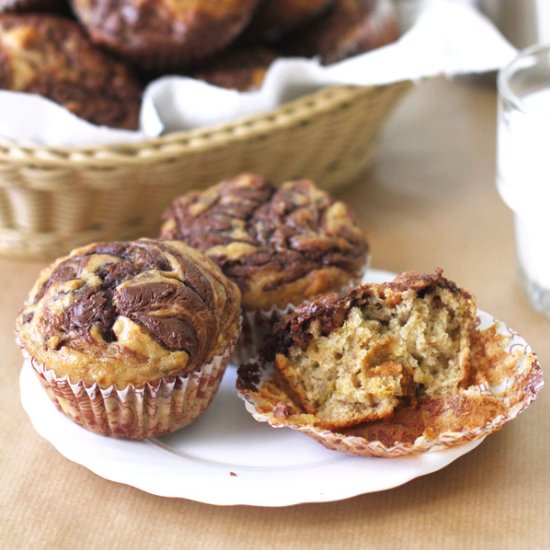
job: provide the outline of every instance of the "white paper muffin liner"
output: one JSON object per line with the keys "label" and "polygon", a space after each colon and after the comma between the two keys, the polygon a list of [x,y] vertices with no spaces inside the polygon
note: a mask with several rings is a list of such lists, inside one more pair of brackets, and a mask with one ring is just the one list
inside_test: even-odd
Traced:
{"label": "white paper muffin liner", "polygon": [[96,383],[88,385],[81,381],[71,382],[68,376],[59,377],[53,370],[49,369],[33,358],[23,349],[23,354],[32,367],[50,398],[59,410],[78,424],[89,430],[102,435],[131,439],[146,439],[177,430],[193,422],[209,405],[216,393],[234,348],[234,340],[222,355],[215,356],[211,361],[200,368],[191,372],[167,376],[138,388],[131,384],[121,390],[114,385],[103,388]]}
{"label": "white paper muffin liner", "polygon": [[424,423],[422,432],[416,438],[392,439],[390,444],[387,439],[398,434],[401,424],[391,418],[387,421],[363,426],[371,435],[361,434],[361,425],[338,432],[320,428],[315,425],[315,417],[304,413],[287,394],[273,365],[256,363],[240,368],[237,383],[240,397],[244,400],[247,411],[259,422],[266,422],[276,429],[286,427],[304,433],[331,449],[358,456],[395,457],[445,449],[482,438],[500,429],[529,406],[543,386],[543,373],[537,358],[528,344],[519,334],[482,312],[478,312],[480,320],[480,351],[474,359],[473,367],[477,373],[476,383],[448,398],[433,402],[426,410],[426,418],[431,419],[432,423]]}
{"label": "white paper muffin liner", "polygon": [[260,351],[266,343],[267,338],[273,331],[274,326],[282,317],[295,309],[295,305],[290,304],[284,308],[273,307],[267,310],[246,311],[242,310],[242,328],[240,337],[238,341],[231,361],[237,365],[242,365],[257,359]]}

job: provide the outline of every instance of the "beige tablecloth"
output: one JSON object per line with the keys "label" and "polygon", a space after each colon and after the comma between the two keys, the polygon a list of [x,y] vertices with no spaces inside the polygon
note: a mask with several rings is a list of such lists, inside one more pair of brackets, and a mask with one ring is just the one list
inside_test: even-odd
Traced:
{"label": "beige tablecloth", "polygon": [[[0,318],[2,343],[0,421],[0,549],[147,548],[303,548],[314,544],[320,548],[530,548],[550,548],[550,443],[547,420],[550,416],[550,391],[544,389],[538,401],[516,421],[446,469],[387,492],[362,496],[340,502],[275,509],[243,507],[216,507],[183,500],[163,499],[99,478],[84,468],[66,460],[34,431],[19,402],[18,376],[21,359],[12,339],[15,314],[42,264],[0,260]],[[495,191],[495,92],[489,88],[468,81],[452,82],[440,80],[419,85],[401,104],[385,128],[374,168],[341,196],[350,202],[370,235],[375,267],[396,271],[444,268],[447,275],[476,294],[479,305],[521,332],[538,353],[543,366],[550,363],[550,323],[531,310],[517,280],[511,215]]]}

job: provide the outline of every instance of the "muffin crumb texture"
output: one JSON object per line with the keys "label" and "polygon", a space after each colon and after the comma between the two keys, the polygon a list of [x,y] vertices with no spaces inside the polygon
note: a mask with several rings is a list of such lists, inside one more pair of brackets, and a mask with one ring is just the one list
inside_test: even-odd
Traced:
{"label": "muffin crumb texture", "polygon": [[276,366],[307,413],[315,415],[319,426],[334,429],[385,418],[391,415],[399,405],[421,399],[453,394],[469,379],[470,333],[474,329],[475,309],[474,299],[438,274],[426,276],[407,273],[392,283],[379,285],[364,285],[355,289],[343,298],[333,297],[299,307],[294,314],[282,321],[275,336],[278,341]]}
{"label": "muffin crumb texture", "polygon": [[282,320],[276,328],[271,352],[259,360],[240,367],[237,386],[249,412],[258,420],[279,428],[287,427],[306,434],[331,449],[358,456],[399,457],[462,445],[497,431],[528,407],[543,386],[543,373],[537,357],[520,335],[476,308],[474,298],[437,272],[428,276],[405,272],[390,283],[362,285],[342,297],[328,296],[303,305]]}

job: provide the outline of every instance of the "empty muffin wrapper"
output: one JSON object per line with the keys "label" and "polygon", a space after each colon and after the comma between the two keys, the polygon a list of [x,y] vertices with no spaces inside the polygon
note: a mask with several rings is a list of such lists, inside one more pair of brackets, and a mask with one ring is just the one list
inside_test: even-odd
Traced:
{"label": "empty muffin wrapper", "polygon": [[49,396],[58,409],[78,424],[89,430],[104,435],[132,439],[145,439],[177,430],[191,423],[207,408],[215,395],[234,347],[234,342],[223,354],[215,357],[201,368],[189,373],[168,376],[140,387],[129,385],[122,390],[113,385],[102,389],[97,383],[87,385],[81,381],[74,383],[66,376],[60,377],[28,355],[23,349],[25,359],[29,362]]}
{"label": "empty muffin wrapper", "polygon": [[537,358],[528,344],[520,335],[483,312],[479,312],[480,325],[473,339],[472,350],[472,362],[475,372],[473,384],[450,396],[429,399],[416,406],[403,407],[387,420],[363,424],[337,432],[317,427],[315,416],[305,413],[289,396],[273,364],[254,363],[240,368],[237,383],[239,393],[249,413],[259,422],[266,422],[275,428],[287,427],[304,433],[331,449],[358,456],[395,457],[445,449],[482,438],[500,429],[528,407],[543,386],[543,373]]}

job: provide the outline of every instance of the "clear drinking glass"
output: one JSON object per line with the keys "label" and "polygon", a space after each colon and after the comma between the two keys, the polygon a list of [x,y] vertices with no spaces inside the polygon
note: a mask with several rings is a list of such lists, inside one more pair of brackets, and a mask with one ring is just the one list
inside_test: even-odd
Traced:
{"label": "clear drinking glass", "polygon": [[497,184],[500,195],[514,213],[517,252],[520,274],[530,301],[536,310],[550,318],[550,45],[531,47],[521,52],[510,64],[500,71],[498,81],[498,129]]}

